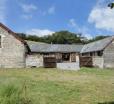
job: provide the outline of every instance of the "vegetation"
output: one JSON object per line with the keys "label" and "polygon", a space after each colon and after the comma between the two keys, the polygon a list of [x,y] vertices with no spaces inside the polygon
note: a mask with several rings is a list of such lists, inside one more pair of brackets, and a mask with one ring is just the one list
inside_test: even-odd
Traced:
{"label": "vegetation", "polygon": [[11,84],[6,83],[8,84],[6,85],[1,86],[0,100],[0,104],[32,104],[31,100],[29,100],[31,99],[27,97],[27,90],[26,92],[27,88],[26,84],[23,85],[25,86],[19,87],[21,86],[16,86],[16,84],[11,83],[13,84],[9,83]]}
{"label": "vegetation", "polygon": [[83,36],[80,34],[73,33],[68,31],[58,31],[60,32],[56,32],[51,35],[43,36],[44,37],[39,37],[35,35],[27,35],[22,33],[18,33],[19,36],[26,40],[28,40],[40,42],[50,43],[57,44],[78,44],[76,43],[80,44],[83,44],[91,42],[102,39],[108,37],[106,36],[98,36],[94,38],[89,40],[85,37],[81,37]]}
{"label": "vegetation", "polygon": [[83,68],[79,71],[64,71],[53,69],[46,69],[41,68],[37,69],[21,69],[23,70],[13,69],[8,70],[2,69],[0,71],[0,104],[113,104],[114,102],[114,70],[101,70],[93,68],[94,69],[84,68]]}
{"label": "vegetation", "polygon": [[110,36],[96,36],[96,37],[87,41],[88,43],[96,41],[109,37]]}
{"label": "vegetation", "polygon": [[114,7],[114,2],[110,3],[109,2],[108,7],[110,7],[112,10]]}

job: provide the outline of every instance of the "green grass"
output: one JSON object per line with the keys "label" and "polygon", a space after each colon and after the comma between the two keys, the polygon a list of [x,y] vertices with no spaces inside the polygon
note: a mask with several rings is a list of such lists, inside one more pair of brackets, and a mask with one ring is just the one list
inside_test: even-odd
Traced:
{"label": "green grass", "polygon": [[88,68],[83,68],[79,71],[64,71],[53,69],[46,69],[41,68],[37,69],[8,69],[0,70],[0,104],[100,104],[114,104],[110,102],[114,102],[114,70],[112,69],[107,70],[109,69],[102,70],[104,69]]}

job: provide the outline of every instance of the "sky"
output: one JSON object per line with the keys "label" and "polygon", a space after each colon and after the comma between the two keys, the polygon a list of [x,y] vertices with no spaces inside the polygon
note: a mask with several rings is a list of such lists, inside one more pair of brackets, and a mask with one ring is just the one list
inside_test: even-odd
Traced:
{"label": "sky", "polygon": [[0,0],[0,22],[1,22],[7,26],[15,32],[24,33],[33,35],[42,36],[54,33],[54,32],[62,30],[67,30],[71,32],[78,33],[82,33],[82,35],[90,39],[91,38],[92,38],[99,35],[114,35],[114,9],[109,9],[111,8],[107,7],[107,4],[114,1],[114,0]]}

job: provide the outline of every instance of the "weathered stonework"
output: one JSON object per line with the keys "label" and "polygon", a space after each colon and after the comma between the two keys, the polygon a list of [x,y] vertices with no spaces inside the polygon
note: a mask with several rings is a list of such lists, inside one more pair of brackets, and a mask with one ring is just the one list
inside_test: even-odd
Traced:
{"label": "weathered stonework", "polygon": [[104,61],[104,67],[107,68],[114,68],[114,41],[106,47],[103,53]]}
{"label": "weathered stonework", "polygon": [[103,57],[95,56],[91,59],[93,59],[93,66],[95,67],[104,68],[104,58]]}
{"label": "weathered stonework", "polygon": [[33,54],[31,55],[27,55],[26,60],[26,67],[30,68],[31,67],[43,67],[43,55],[37,54]]}
{"label": "weathered stonework", "polygon": [[76,55],[72,56],[76,58],[76,62],[72,62],[71,58],[70,57],[70,62],[67,62],[57,63],[57,68],[63,70],[79,70],[80,68],[80,64],[79,55],[78,54],[74,54]]}
{"label": "weathered stonework", "polygon": [[21,68],[25,67],[25,48],[24,44],[17,39],[10,33],[9,33],[4,29],[0,27],[1,42],[0,55],[0,68]]}

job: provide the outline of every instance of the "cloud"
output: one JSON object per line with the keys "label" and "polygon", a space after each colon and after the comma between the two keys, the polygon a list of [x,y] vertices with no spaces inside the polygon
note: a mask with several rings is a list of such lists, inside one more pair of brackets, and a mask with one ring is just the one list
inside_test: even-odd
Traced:
{"label": "cloud", "polygon": [[69,26],[76,27],[74,28],[78,28],[78,27],[76,23],[75,18],[74,20],[73,18],[69,20]]}
{"label": "cloud", "polygon": [[31,18],[34,17],[30,14],[23,14],[21,17],[27,20],[33,19]]}
{"label": "cloud", "polygon": [[51,35],[55,32],[47,29],[42,29],[44,30],[40,29],[32,29],[27,31],[26,32],[26,33],[32,35],[36,35],[40,37],[47,35]]}
{"label": "cloud", "polygon": [[72,18],[71,20],[70,18],[68,25],[73,28],[76,30],[74,31],[78,31],[77,32],[82,34],[82,35],[88,39],[92,39],[93,38],[91,34],[90,35],[90,31],[87,27],[83,26],[80,27],[76,22],[74,18]]}
{"label": "cloud", "polygon": [[55,14],[55,6],[50,6],[47,10],[43,11],[41,11],[44,16],[46,15],[50,15]]}
{"label": "cloud", "polygon": [[83,34],[82,35],[88,39],[92,39],[94,37],[90,34],[90,30],[86,27],[84,26],[79,29],[81,31],[79,32]]}
{"label": "cloud", "polygon": [[33,4],[20,4],[21,7],[24,13],[21,15],[21,19],[22,18],[26,20],[28,20],[32,19],[33,15],[33,12],[37,10],[37,7]]}
{"label": "cloud", "polygon": [[6,1],[8,0],[0,0],[0,22],[6,23]]}
{"label": "cloud", "polygon": [[[114,22],[113,24],[114,20],[114,9],[111,9],[107,7],[107,5],[104,6],[103,4],[105,4],[105,1],[103,0],[99,0],[95,6],[91,11],[89,15],[88,22],[94,24],[97,29],[101,29],[109,31],[114,32]],[[99,4],[103,3],[102,4],[102,5]]]}
{"label": "cloud", "polygon": [[56,7],[52,6],[48,9],[48,14],[54,14],[55,12],[55,8]]}
{"label": "cloud", "polygon": [[30,13],[37,10],[37,7],[33,4],[21,4],[21,7],[25,13]]}

